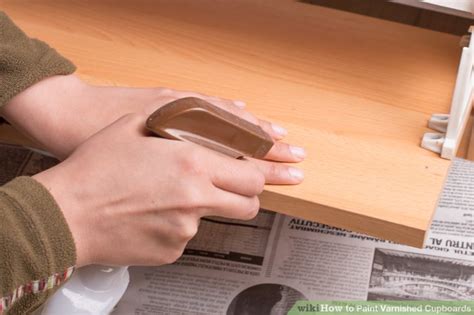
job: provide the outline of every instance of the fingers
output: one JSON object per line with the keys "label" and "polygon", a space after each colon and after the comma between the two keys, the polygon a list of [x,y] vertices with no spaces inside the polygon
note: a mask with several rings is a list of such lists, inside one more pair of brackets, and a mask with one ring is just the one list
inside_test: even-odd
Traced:
{"label": "fingers", "polygon": [[210,102],[210,103],[223,109],[239,117],[252,123],[257,125],[259,124],[259,120],[252,114],[244,109],[235,105],[233,101],[229,101],[224,99],[215,98],[212,98],[208,99],[204,99],[206,100]]}
{"label": "fingers", "polygon": [[239,101],[231,101],[223,99],[212,97],[208,97],[206,100],[212,104],[232,113],[233,114],[250,122],[254,124],[258,125],[268,134],[275,140],[280,140],[284,138],[288,133],[286,129],[276,124],[263,120],[257,118],[242,107],[236,106],[236,102],[241,102]]}
{"label": "fingers", "polygon": [[286,129],[274,123],[271,123],[265,120],[258,120],[258,125],[268,134],[274,139],[276,140],[280,140],[284,138],[288,133]]}
{"label": "fingers", "polygon": [[265,177],[259,168],[254,164],[245,160],[232,159],[213,152],[210,152],[208,160],[211,180],[214,186],[223,190],[237,194],[250,197],[260,194],[263,190],[265,182]]}
{"label": "fingers", "polygon": [[188,97],[196,97],[204,100],[227,111],[244,119],[254,124],[259,124],[259,120],[255,116],[244,110],[246,106],[245,102],[238,100],[231,100],[213,96],[210,96],[194,92],[188,91],[171,91],[169,95],[173,100]]}
{"label": "fingers", "polygon": [[212,97],[208,97],[206,100],[210,102],[210,103],[230,112],[235,115],[261,127],[261,128],[275,140],[280,140],[284,138],[288,133],[286,129],[278,125],[265,120],[258,119],[252,114],[245,110],[244,107],[236,106],[236,102],[237,103],[242,101],[231,101],[223,99]]}
{"label": "fingers", "polygon": [[304,175],[303,171],[297,168],[284,164],[274,162],[266,161],[255,159],[251,159],[252,162],[257,165],[264,175],[266,184],[283,185],[293,185],[301,183],[304,179]]}
{"label": "fingers", "polygon": [[[214,166],[209,168],[211,171],[211,180],[215,186],[223,190],[246,196],[252,196],[260,194],[263,190],[265,184],[292,185],[301,183],[304,178],[304,174],[300,169],[284,164],[276,162],[266,161],[255,159],[245,160],[235,160],[212,152],[206,160]],[[286,149],[292,151],[289,147]]]}
{"label": "fingers", "polygon": [[165,90],[165,95],[168,95],[170,102],[178,98],[191,97],[197,97],[205,100],[216,106],[221,108],[254,124],[258,125],[276,141],[273,147],[265,158],[266,160],[282,162],[300,162],[304,160],[306,156],[306,153],[304,149],[299,147],[290,145],[279,141],[287,135],[287,130],[277,124],[264,120],[258,119],[253,115],[244,109],[245,105],[242,101],[235,101],[188,91]]}
{"label": "fingers", "polygon": [[217,188],[213,193],[215,204],[215,206],[203,210],[202,216],[217,216],[229,218],[234,219],[249,220],[253,218],[257,215],[260,205],[259,200],[257,196],[249,197],[236,194]]}
{"label": "fingers", "polygon": [[280,142],[275,142],[272,148],[265,157],[265,160],[277,161],[282,162],[300,162],[304,160],[306,156],[306,153],[304,149],[300,147],[290,145],[286,143]]}
{"label": "fingers", "polygon": [[180,98],[189,97],[197,97],[202,99],[248,121],[254,124],[258,125],[274,139],[279,140],[283,139],[287,134],[287,130],[279,125],[263,120],[258,119],[252,114],[245,110],[246,105],[244,101],[238,100],[232,100],[211,96],[189,91],[177,91],[169,90],[170,101]]}

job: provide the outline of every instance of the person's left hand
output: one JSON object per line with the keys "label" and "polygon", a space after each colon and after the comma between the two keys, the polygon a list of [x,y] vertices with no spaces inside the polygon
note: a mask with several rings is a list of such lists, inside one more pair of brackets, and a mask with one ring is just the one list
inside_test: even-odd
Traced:
{"label": "person's left hand", "polygon": [[180,98],[192,96],[201,98],[254,123],[259,125],[276,140],[274,146],[265,159],[284,162],[301,162],[305,157],[305,152],[303,148],[286,144],[280,141],[286,134],[286,130],[279,126],[257,118],[244,109],[245,105],[242,101],[233,101],[192,92],[180,91],[163,88],[134,88],[94,86],[81,81],[75,74],[66,76],[56,76],[42,80],[16,96],[0,110],[0,115],[4,116],[8,121],[38,143],[45,150],[51,153],[60,159],[64,159],[77,147],[89,137],[110,124],[122,116],[129,113],[139,113],[150,114],[161,106]]}

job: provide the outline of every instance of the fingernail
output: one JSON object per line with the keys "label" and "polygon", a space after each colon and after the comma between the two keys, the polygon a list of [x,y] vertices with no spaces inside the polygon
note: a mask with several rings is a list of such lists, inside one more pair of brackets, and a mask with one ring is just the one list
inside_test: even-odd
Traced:
{"label": "fingernail", "polygon": [[294,156],[300,159],[304,159],[306,157],[306,153],[305,149],[300,147],[294,146],[290,146],[290,150],[293,156]]}
{"label": "fingernail", "polygon": [[304,176],[304,173],[300,169],[292,167],[289,167],[289,173],[291,177],[298,180],[299,181],[303,180]]}
{"label": "fingernail", "polygon": [[246,107],[246,103],[244,101],[238,100],[234,100],[236,101],[233,101],[236,106],[241,108],[245,108]]}
{"label": "fingernail", "polygon": [[278,125],[272,123],[272,128],[276,134],[277,133],[279,136],[283,137],[287,135],[288,133],[288,131],[284,128]]}

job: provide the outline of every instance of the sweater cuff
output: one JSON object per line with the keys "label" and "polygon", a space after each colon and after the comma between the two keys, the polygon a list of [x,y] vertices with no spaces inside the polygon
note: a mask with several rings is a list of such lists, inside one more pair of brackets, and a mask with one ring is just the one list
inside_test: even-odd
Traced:
{"label": "sweater cuff", "polygon": [[43,79],[56,75],[65,75],[73,73],[76,68],[71,62],[60,55],[45,43],[36,39],[31,39],[14,24],[4,13],[0,11],[0,107],[8,103],[13,97]]}
{"label": "sweater cuff", "polygon": [[[54,288],[71,275],[76,259],[76,253],[74,240],[61,210],[47,189],[31,177],[24,176],[15,179],[0,188],[0,217],[6,229],[0,233],[0,249],[8,256],[5,262],[0,262],[0,297],[10,296],[8,303],[14,308],[30,305],[31,301],[36,300],[41,303],[54,292]],[[30,303],[24,303],[29,299]]]}

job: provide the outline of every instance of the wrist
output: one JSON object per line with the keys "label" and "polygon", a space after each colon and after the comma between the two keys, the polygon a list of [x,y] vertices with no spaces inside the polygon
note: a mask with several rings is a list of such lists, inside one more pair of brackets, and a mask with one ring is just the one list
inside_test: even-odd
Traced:
{"label": "wrist", "polygon": [[[74,175],[74,167],[70,167],[66,161],[56,166],[33,176],[34,179],[45,187],[53,198],[63,214],[69,229],[73,237],[76,251],[76,266],[81,267],[93,263],[91,242],[90,241],[93,237],[89,230],[94,218],[90,216],[85,216],[81,210],[89,206],[83,205],[83,201],[79,196],[77,189],[80,185],[77,185],[77,178],[79,177]],[[94,213],[89,211],[87,213]]]}
{"label": "wrist", "polygon": [[78,136],[70,126],[74,123],[71,119],[81,119],[81,117],[74,117],[73,113],[77,115],[79,112],[74,109],[81,97],[86,97],[89,86],[73,75],[55,76],[47,78],[37,83],[15,96],[11,101],[1,108],[0,114],[15,127],[37,143],[39,147],[46,150],[60,158],[65,158],[72,150],[70,143],[76,143]]}

